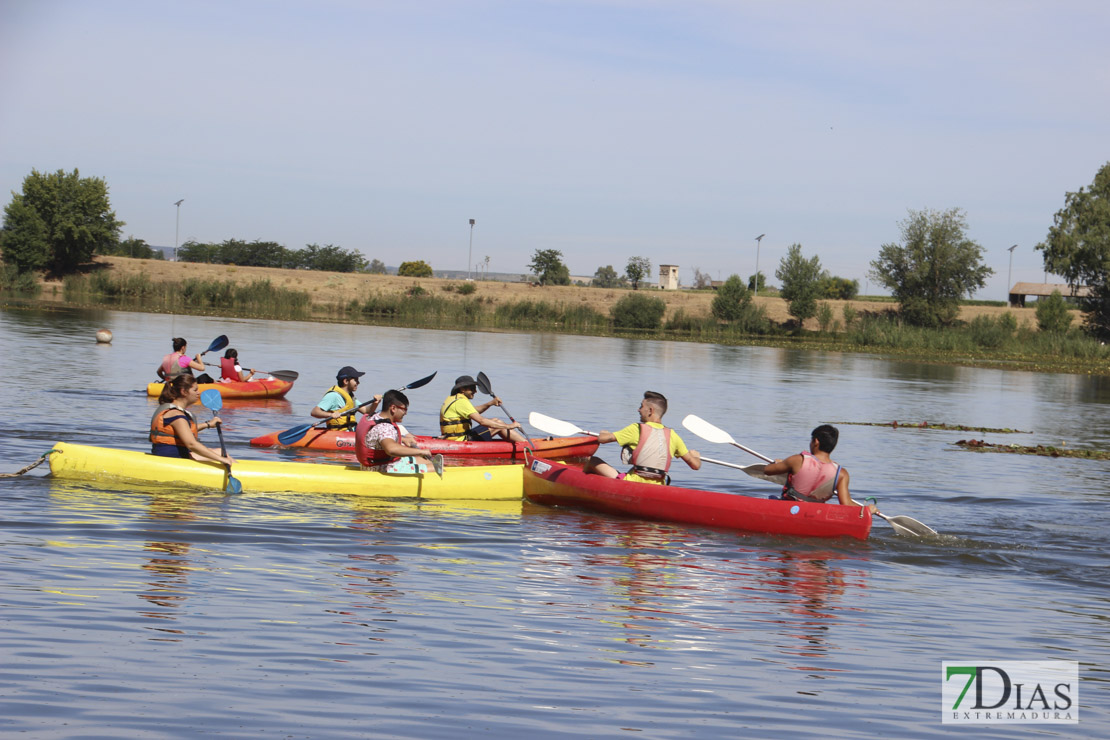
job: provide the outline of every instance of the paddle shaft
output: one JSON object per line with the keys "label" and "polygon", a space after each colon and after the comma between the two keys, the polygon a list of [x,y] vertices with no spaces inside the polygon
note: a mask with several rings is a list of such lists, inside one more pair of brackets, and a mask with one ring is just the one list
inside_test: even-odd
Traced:
{"label": "paddle shaft", "polygon": [[[479,372],[477,380],[482,391],[496,399],[496,395],[493,391],[488,378],[483,372]],[[521,424],[520,430],[527,440],[533,452],[535,452],[535,446],[530,437]],[[513,425],[518,423],[508,410],[502,403],[500,406]]]}

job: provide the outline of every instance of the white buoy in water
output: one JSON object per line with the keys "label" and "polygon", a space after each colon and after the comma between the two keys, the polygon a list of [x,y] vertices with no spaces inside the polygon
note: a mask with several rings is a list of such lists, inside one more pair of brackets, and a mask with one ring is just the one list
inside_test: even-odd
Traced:
{"label": "white buoy in water", "polygon": [[113,336],[111,331],[106,329],[101,329],[96,332],[96,339],[98,343],[111,343]]}

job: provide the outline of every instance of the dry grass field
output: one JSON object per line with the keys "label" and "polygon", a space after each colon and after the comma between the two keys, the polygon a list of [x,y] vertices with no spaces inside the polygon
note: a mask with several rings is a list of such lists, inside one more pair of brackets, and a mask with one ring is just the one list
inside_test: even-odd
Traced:
{"label": "dry grass field", "polygon": [[[307,292],[315,305],[347,304],[353,299],[363,300],[372,295],[399,295],[417,284],[430,293],[446,297],[458,295],[444,288],[459,285],[461,281],[435,278],[409,278],[387,275],[339,273],[271,268],[174,262],[116,257],[98,257],[95,261],[119,276],[145,274],[152,282],[177,281],[193,278],[247,283],[265,279],[278,286]],[[560,286],[533,287],[529,284],[477,281],[477,291],[470,296],[481,298],[492,304],[530,300],[569,304],[584,304],[604,314],[629,290]],[[681,308],[687,315],[704,316],[709,314],[713,293],[709,291],[663,291],[651,289],[651,295],[661,297],[667,304],[667,318]],[[980,315],[998,316],[1008,311],[1014,315],[1019,325],[1026,324],[1036,328],[1035,310],[1031,308],[1010,308],[999,306],[963,306],[960,317],[968,321]],[[760,296],[754,300],[764,307],[770,320],[783,324],[790,319],[785,302],[781,298]],[[860,312],[878,312],[894,306],[890,303],[849,301]],[[835,319],[842,320],[843,301],[832,301]],[[818,329],[816,321],[810,318],[805,325],[809,329]],[[47,283],[44,299],[53,292]]]}

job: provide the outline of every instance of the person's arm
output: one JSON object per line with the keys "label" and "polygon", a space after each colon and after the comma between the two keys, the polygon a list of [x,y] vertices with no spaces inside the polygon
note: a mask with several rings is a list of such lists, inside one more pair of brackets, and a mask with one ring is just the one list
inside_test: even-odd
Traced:
{"label": "person's arm", "polygon": [[699,470],[701,466],[701,460],[700,453],[695,450],[687,450],[686,454],[682,455],[681,458],[692,470]]}
{"label": "person's arm", "polygon": [[166,379],[166,374],[160,362],[156,370],[156,374],[159,379],[165,381]]}
{"label": "person's arm", "polygon": [[250,380],[254,376],[255,372],[253,368],[248,371],[245,371],[240,368],[240,380],[244,382]]}
{"label": "person's arm", "polygon": [[476,411],[483,413],[493,406],[501,406],[501,398],[494,396],[487,402],[479,406],[475,406]]}
{"label": "person's arm", "polygon": [[427,450],[416,447],[405,446],[396,440],[388,437],[383,437],[379,442],[380,448],[388,455],[392,457],[403,457],[407,456],[431,458],[432,454]]}
{"label": "person's arm", "polygon": [[517,429],[522,428],[520,422],[506,422],[490,417],[485,417],[477,412],[470,414],[469,418],[475,423],[483,425],[490,429],[500,430],[501,429]]}
{"label": "person's arm", "polygon": [[[186,418],[180,417],[171,422],[171,426],[174,430],[176,436],[180,443],[188,449],[196,460],[208,459],[231,466],[234,460],[229,456],[223,456],[200,443],[194,435]],[[213,421],[219,420],[217,416]],[[210,424],[205,421],[205,425]],[[198,428],[203,425],[198,424]]]}
{"label": "person's arm", "polygon": [[599,444],[611,443],[616,441],[615,435],[611,432],[605,430],[601,430],[598,436]]}
{"label": "person's arm", "polygon": [[374,394],[372,401],[366,403],[356,409],[365,415],[369,415],[375,413],[382,399],[382,394]]}
{"label": "person's arm", "polygon": [[803,460],[801,454],[796,454],[784,459],[776,459],[775,461],[764,466],[763,471],[763,475],[796,474],[801,468]]}
{"label": "person's arm", "polygon": [[191,367],[192,369],[201,371],[205,370],[205,366],[201,358],[200,353],[188,363],[188,367]]}

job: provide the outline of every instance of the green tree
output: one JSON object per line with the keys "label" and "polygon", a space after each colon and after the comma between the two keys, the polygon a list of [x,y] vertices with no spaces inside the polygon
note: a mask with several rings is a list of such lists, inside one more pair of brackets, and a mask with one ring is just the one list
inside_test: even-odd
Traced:
{"label": "green tree", "polygon": [[631,283],[634,290],[638,290],[639,283],[651,273],[651,262],[645,257],[634,256],[630,258],[626,266],[625,274]]}
{"label": "green tree", "polygon": [[1066,333],[1070,327],[1073,319],[1066,301],[1057,289],[1050,296],[1038,299],[1035,312],[1039,330],[1050,333]]}
{"label": "green tree", "polygon": [[731,322],[736,321],[744,317],[752,300],[752,293],[744,284],[739,275],[733,274],[719,288],[711,304],[711,313],[719,320]]}
{"label": "green tree", "polygon": [[306,245],[305,249],[299,251],[298,257],[301,265],[311,270],[342,272],[357,272],[366,266],[367,262],[361,253],[355,250],[346,250],[330,244],[322,247],[314,243]]}
{"label": "green tree", "polygon": [[623,287],[626,283],[625,278],[619,275],[611,265],[607,265],[597,269],[591,283],[594,287],[609,288]]}
{"label": "green tree", "polygon": [[5,209],[4,229],[0,234],[0,247],[6,261],[17,266],[21,270],[48,268],[56,274],[64,274],[74,271],[77,266],[89,261],[95,253],[110,253],[118,242],[120,230],[124,223],[118,220],[110,205],[107,184],[102,178],[82,178],[75,168],[71,174],[61,170],[51,174],[44,174],[34,170],[24,179],[22,193],[13,193],[12,200]]}
{"label": "green tree", "polygon": [[661,299],[638,293],[627,293],[614,304],[610,311],[615,327],[651,330],[658,329],[666,309],[666,303]]}
{"label": "green tree", "polygon": [[849,300],[853,299],[859,294],[859,280],[837,277],[825,272],[821,278],[819,288],[819,297],[828,299]]}
{"label": "green tree", "polygon": [[[759,273],[749,276],[747,285],[748,289],[757,294],[766,287],[764,274],[760,271]],[[758,287],[756,284],[758,279]]]}
{"label": "green tree", "polygon": [[114,247],[110,253],[116,255],[136,258],[149,259],[164,259],[162,252],[151,248],[143,239],[130,236],[126,239],[122,240]]}
{"label": "green tree", "polygon": [[986,279],[994,271],[982,264],[983,247],[966,237],[966,217],[961,209],[954,208],[941,212],[931,210],[909,211],[909,217],[900,223],[902,243],[883,244],[878,259],[871,262],[871,277],[887,288],[900,303],[900,313],[908,323],[920,326],[951,325],[957,318],[961,298],[984,286]]}
{"label": "green tree", "polygon": [[1092,291],[1089,297],[1079,299],[1079,305],[1086,313],[1087,329],[1103,340],[1110,338],[1110,161],[1098,170],[1090,187],[1066,194],[1065,206],[1054,215],[1054,222],[1045,241],[1035,247],[1044,252],[1044,264],[1047,271],[1064,276],[1072,287],[1085,285]]}
{"label": "green tree", "polygon": [[552,284],[561,285],[566,285],[570,284],[569,270],[562,260],[562,251],[551,249],[542,250],[537,249],[528,268],[538,277],[538,282],[542,285]]}
{"label": "green tree", "polygon": [[386,265],[380,260],[374,257],[365,269],[366,272],[373,274],[386,274]]}
{"label": "green tree", "polygon": [[818,256],[807,259],[802,256],[800,244],[793,244],[780,262],[775,274],[782,283],[781,297],[788,302],[788,312],[799,321],[799,326],[807,319],[816,315],[818,309],[817,302],[823,273]]}
{"label": "green tree", "polygon": [[433,271],[430,265],[421,259],[420,261],[410,261],[402,262],[398,269],[398,275],[405,277],[432,277]]}

